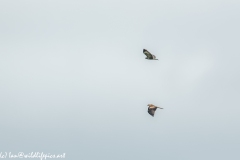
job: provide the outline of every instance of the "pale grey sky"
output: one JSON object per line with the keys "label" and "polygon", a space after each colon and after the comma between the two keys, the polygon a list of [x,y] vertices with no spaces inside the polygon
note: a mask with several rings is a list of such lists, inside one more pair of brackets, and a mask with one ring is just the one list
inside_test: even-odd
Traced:
{"label": "pale grey sky", "polygon": [[[54,0],[48,1],[14,0],[10,1],[4,0],[0,2],[0,73],[1,139],[0,152],[25,152],[66,153],[67,160],[144,160],[148,159],[157,160],[214,160],[239,159],[240,135],[239,123],[240,105],[240,66],[239,29],[240,1],[234,0],[181,0],[168,0],[100,1]],[[147,113],[147,106],[148,102],[161,106],[164,110],[157,110],[154,118]],[[159,61],[147,61],[142,51],[143,47],[147,49],[159,59]]]}

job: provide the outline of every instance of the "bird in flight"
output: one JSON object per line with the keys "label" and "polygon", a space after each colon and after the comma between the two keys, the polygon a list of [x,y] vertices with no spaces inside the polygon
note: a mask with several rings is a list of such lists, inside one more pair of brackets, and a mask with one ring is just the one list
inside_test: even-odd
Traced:
{"label": "bird in flight", "polygon": [[148,113],[152,116],[154,117],[154,114],[157,108],[162,109],[164,108],[158,107],[152,104],[148,104],[147,106],[149,106],[148,109]]}
{"label": "bird in flight", "polygon": [[159,60],[155,58],[157,57],[156,56],[150,53],[148,50],[144,49],[143,48],[143,52],[147,57],[144,59],[153,60]]}

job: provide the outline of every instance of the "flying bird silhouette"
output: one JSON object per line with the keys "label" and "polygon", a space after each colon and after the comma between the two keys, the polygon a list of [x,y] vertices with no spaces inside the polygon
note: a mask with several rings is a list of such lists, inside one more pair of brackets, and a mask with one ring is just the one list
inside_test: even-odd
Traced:
{"label": "flying bird silhouette", "polygon": [[148,109],[148,113],[152,116],[154,117],[154,114],[157,108],[162,109],[164,108],[158,107],[152,104],[148,104],[147,106],[149,106]]}
{"label": "flying bird silhouette", "polygon": [[148,50],[144,49],[143,48],[143,52],[147,57],[144,59],[153,60],[159,60],[155,58],[157,57],[156,56],[150,53]]}

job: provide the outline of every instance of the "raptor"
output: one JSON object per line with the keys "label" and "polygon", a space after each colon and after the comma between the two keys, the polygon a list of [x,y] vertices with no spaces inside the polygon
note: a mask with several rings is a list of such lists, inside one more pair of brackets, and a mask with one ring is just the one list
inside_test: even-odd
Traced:
{"label": "raptor", "polygon": [[147,106],[149,106],[148,109],[148,113],[152,116],[154,117],[155,112],[157,108],[162,109],[164,108],[158,107],[152,104],[148,104]]}
{"label": "raptor", "polygon": [[147,57],[144,59],[153,60],[159,60],[155,58],[157,57],[156,56],[150,53],[148,50],[144,49],[143,48],[143,52]]}

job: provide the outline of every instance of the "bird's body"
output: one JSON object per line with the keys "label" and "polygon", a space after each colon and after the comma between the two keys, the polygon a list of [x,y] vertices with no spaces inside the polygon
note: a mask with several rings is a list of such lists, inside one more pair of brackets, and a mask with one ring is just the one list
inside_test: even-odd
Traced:
{"label": "bird's body", "polygon": [[157,108],[162,109],[164,108],[158,107],[152,104],[148,104],[149,108],[148,106],[148,113],[152,116],[154,117],[154,114]]}
{"label": "bird's body", "polygon": [[148,50],[144,49],[143,48],[143,52],[147,57],[144,59],[153,60],[159,60],[155,58],[157,57],[156,56],[150,53]]}

